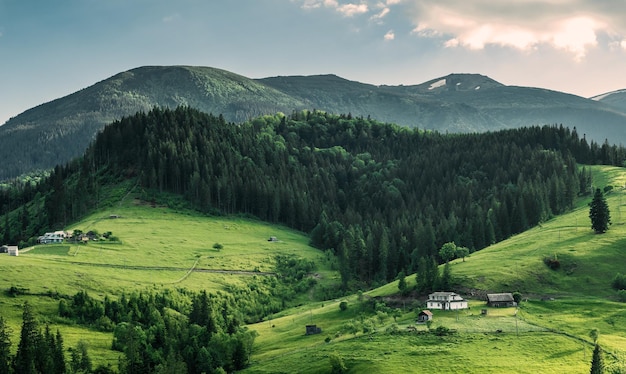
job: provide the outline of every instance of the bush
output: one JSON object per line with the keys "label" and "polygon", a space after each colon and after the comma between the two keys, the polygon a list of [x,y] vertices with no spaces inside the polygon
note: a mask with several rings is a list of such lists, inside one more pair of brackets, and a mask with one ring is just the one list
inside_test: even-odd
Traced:
{"label": "bush", "polygon": [[347,301],[341,301],[339,305],[341,311],[343,311],[347,310],[348,306],[348,305]]}
{"label": "bush", "polygon": [[613,279],[612,283],[612,287],[617,290],[625,290],[626,288],[626,275],[623,275],[619,273],[617,273]]}
{"label": "bush", "polygon": [[347,368],[342,358],[338,353],[334,352],[329,355],[329,359],[331,367],[331,373],[336,374],[344,373],[347,372]]}
{"label": "bush", "polygon": [[556,255],[554,258],[550,257],[545,257],[543,261],[550,269],[554,270],[558,270],[560,267],[560,263],[556,257]]}
{"label": "bush", "polygon": [[431,332],[437,336],[443,336],[450,335],[454,333],[454,331],[444,326],[439,326],[434,329]]}
{"label": "bush", "polygon": [[522,294],[519,292],[513,292],[512,296],[513,296],[514,301],[519,305],[522,299]]}
{"label": "bush", "polygon": [[626,289],[622,289],[617,292],[618,300],[621,302],[626,302]]}
{"label": "bush", "polygon": [[215,243],[213,246],[213,249],[215,249],[219,251],[222,249],[223,249],[223,245],[219,243]]}

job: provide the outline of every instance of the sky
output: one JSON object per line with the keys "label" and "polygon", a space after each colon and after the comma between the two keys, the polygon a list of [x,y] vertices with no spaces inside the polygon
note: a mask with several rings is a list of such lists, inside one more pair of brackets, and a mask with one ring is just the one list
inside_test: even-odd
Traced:
{"label": "sky", "polygon": [[334,74],[350,80],[379,85],[418,84],[453,73],[479,73],[508,85],[540,87],[589,97],[626,87],[626,0],[227,0],[0,0],[0,124],[30,108],[83,89],[120,72],[145,65],[188,65],[216,67],[251,78],[290,75]]}

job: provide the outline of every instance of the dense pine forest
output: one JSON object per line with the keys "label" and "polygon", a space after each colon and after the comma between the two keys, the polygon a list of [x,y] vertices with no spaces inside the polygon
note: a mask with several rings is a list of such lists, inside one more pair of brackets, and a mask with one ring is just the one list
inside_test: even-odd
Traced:
{"label": "dense pine forest", "polygon": [[61,228],[103,204],[99,195],[99,186],[133,178],[146,201],[157,199],[165,192],[184,196],[189,205],[208,214],[247,214],[269,222],[281,223],[310,234],[312,245],[337,255],[343,284],[347,288],[375,285],[393,279],[401,272],[409,273],[418,270],[421,258],[437,258],[437,250],[443,243],[452,242],[475,251],[525,230],[569,209],[577,195],[591,192],[591,175],[578,164],[623,164],[626,152],[622,147],[587,142],[573,130],[559,126],[534,127],[480,134],[445,134],[409,129],[364,118],[313,111],[305,111],[261,117],[241,124],[227,123],[223,118],[185,107],[173,110],[156,108],[115,122],[104,129],[80,159],[56,168],[38,184],[18,182],[0,192],[1,236],[4,242],[30,243],[45,230]]}

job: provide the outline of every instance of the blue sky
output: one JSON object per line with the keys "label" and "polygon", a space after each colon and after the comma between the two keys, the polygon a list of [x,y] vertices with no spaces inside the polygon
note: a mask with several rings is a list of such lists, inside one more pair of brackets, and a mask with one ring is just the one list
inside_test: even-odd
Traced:
{"label": "blue sky", "polygon": [[374,84],[417,84],[452,73],[481,73],[505,84],[548,88],[588,97],[626,87],[626,0],[242,0],[0,0],[0,124],[29,108],[69,94],[123,71],[145,65],[196,65],[217,67],[252,78],[286,75],[336,74],[344,78]]}

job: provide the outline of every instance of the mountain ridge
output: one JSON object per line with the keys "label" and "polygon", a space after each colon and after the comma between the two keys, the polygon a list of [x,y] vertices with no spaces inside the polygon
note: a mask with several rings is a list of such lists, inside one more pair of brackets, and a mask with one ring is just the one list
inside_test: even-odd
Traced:
{"label": "mountain ridge", "polygon": [[605,102],[543,89],[507,86],[481,74],[451,74],[416,85],[404,86],[373,85],[349,80],[333,74],[306,76],[281,76],[253,79],[225,70],[211,67],[177,65],[173,66],[143,66],[119,73],[76,92],[29,109],[0,126],[0,156],[5,162],[0,169],[0,180],[16,176],[36,169],[47,169],[81,155],[95,135],[106,125],[125,116],[159,107],[191,106],[207,113],[222,114],[228,122],[241,122],[262,115],[311,109],[362,116],[410,127],[443,132],[481,132],[541,124],[564,124],[598,142],[610,139],[612,143],[626,143],[626,110]]}

